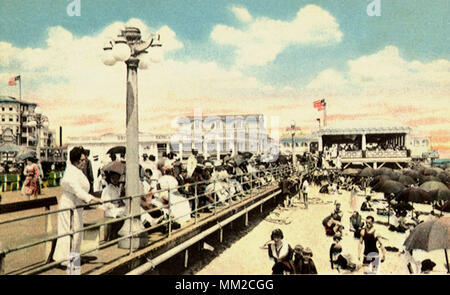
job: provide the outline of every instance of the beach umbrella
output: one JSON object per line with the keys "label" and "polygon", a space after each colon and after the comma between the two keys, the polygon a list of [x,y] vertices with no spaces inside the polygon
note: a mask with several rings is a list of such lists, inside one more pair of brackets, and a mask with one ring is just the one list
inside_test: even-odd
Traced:
{"label": "beach umbrella", "polygon": [[352,168],[348,168],[344,170],[340,173],[343,175],[355,176],[359,174],[360,172],[360,170],[358,169]]}
{"label": "beach umbrella", "polygon": [[438,178],[439,178],[441,182],[446,183],[450,181],[450,173],[444,172],[442,172],[438,174]]}
{"label": "beach umbrella", "polygon": [[365,168],[361,170],[358,176],[363,177],[369,177],[374,176],[374,169],[369,167],[365,167]]}
{"label": "beach umbrella", "polygon": [[0,153],[16,153],[20,152],[20,146],[17,145],[12,143],[5,143],[1,145],[0,146]]}
{"label": "beach umbrella", "polygon": [[125,174],[126,167],[125,163],[123,163],[119,161],[113,161],[105,166],[103,169],[104,172],[112,172],[117,173],[121,175]]}
{"label": "beach umbrella", "polygon": [[424,170],[420,173],[426,176],[430,176],[430,175],[434,176],[437,175],[437,171],[433,170],[435,169],[429,168],[424,168]]}
{"label": "beach umbrella", "polygon": [[30,158],[36,158],[37,156],[36,152],[32,151],[27,151],[29,152],[20,153],[16,156],[16,160],[18,161],[22,161]]}
{"label": "beach umbrella", "polygon": [[419,203],[431,202],[432,200],[431,195],[426,191],[422,189],[418,188],[407,188],[397,194],[396,199],[400,201],[404,201],[408,202]]}
{"label": "beach umbrella", "polygon": [[433,175],[429,175],[427,176],[421,176],[419,179],[419,183],[422,184],[429,181],[434,181],[441,182],[441,179],[438,177]]}
{"label": "beach umbrella", "polygon": [[383,182],[387,180],[391,180],[389,176],[385,175],[377,175],[379,176],[375,176],[373,180],[371,181],[369,185],[373,187],[374,186],[375,186],[381,182]]}
{"label": "beach umbrella", "polygon": [[411,185],[416,184],[416,182],[411,176],[405,175],[401,175],[400,177],[399,175],[398,182],[399,182],[403,184],[408,186]]}
{"label": "beach umbrella", "polygon": [[430,192],[434,190],[444,189],[442,190],[448,189],[447,186],[443,183],[439,181],[428,181],[420,185],[420,188],[426,191]]}
{"label": "beach umbrella", "polygon": [[450,216],[445,216],[435,220],[421,223],[415,227],[405,241],[404,244],[407,250],[420,249],[426,251],[431,251],[440,249],[444,249],[447,266],[448,273],[450,273],[450,267],[448,259],[447,250],[450,246]]}
{"label": "beach umbrella", "polygon": [[406,202],[402,202],[394,204],[391,205],[393,209],[397,212],[405,211],[409,211],[414,209],[412,205]]}
{"label": "beach umbrella", "polygon": [[403,173],[403,174],[411,177],[415,179],[419,178],[420,174],[419,172],[414,170],[406,169]]}
{"label": "beach umbrella", "polygon": [[396,194],[406,188],[402,183],[396,181],[390,180],[386,180],[382,182],[381,182],[373,188],[375,190],[373,191],[382,192],[386,194],[392,194],[390,193]]}
{"label": "beach umbrella", "polygon": [[390,177],[393,181],[394,180],[398,181],[401,175],[402,176],[403,176],[401,172],[397,171],[392,171],[392,175],[391,173]]}
{"label": "beach umbrella", "polygon": [[429,193],[431,197],[434,201],[442,201],[440,200],[446,201],[450,200],[450,189],[436,189],[438,190],[433,190]]}
{"label": "beach umbrella", "polygon": [[444,170],[444,169],[437,167],[432,167],[431,169],[435,171],[437,176],[439,174],[445,171]]}
{"label": "beach umbrella", "polygon": [[107,154],[125,154],[126,152],[126,147],[124,146],[116,146],[112,148],[107,151]]}
{"label": "beach umbrella", "polygon": [[436,209],[441,211],[444,212],[450,212],[450,201],[448,201],[445,203],[440,207],[436,207]]}
{"label": "beach umbrella", "polygon": [[384,167],[382,167],[378,169],[380,171],[381,175],[386,175],[391,176],[393,174],[393,170],[390,168]]}

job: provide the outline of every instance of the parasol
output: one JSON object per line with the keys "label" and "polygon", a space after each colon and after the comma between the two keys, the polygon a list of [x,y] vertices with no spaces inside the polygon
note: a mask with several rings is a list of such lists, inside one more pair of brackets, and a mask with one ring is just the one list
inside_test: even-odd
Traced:
{"label": "parasol", "polygon": [[365,167],[364,170],[363,168],[359,174],[360,177],[369,177],[374,176],[374,169],[369,167]]}
{"label": "parasol", "polygon": [[126,168],[126,164],[119,161],[113,161],[105,166],[103,169],[104,172],[113,172],[118,174],[121,175],[125,174]]}
{"label": "parasol", "polygon": [[126,147],[124,146],[116,146],[112,148],[107,151],[107,154],[125,154],[126,152]]}
{"label": "parasol", "polygon": [[447,249],[450,248],[450,216],[445,216],[436,220],[425,222],[418,225],[411,232],[407,239],[405,240],[404,245],[407,250],[420,249],[426,251],[431,251],[439,249],[444,249],[446,258],[447,266],[448,273],[450,273],[450,268],[447,253]]}

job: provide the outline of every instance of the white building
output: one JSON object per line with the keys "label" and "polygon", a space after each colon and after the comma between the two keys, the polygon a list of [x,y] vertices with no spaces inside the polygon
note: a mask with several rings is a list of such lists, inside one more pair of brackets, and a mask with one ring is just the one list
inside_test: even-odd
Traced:
{"label": "white building", "polygon": [[[46,116],[35,112],[37,104],[19,100],[10,96],[0,96],[0,111],[1,117],[0,126],[1,130],[0,143],[2,144],[7,142],[14,143],[20,146],[26,146],[36,150],[38,143],[41,149],[52,148],[56,146],[55,139],[55,132],[48,129],[48,125],[44,124],[34,124],[31,122],[41,121],[43,122],[48,120]],[[39,138],[39,143],[37,142]]]}

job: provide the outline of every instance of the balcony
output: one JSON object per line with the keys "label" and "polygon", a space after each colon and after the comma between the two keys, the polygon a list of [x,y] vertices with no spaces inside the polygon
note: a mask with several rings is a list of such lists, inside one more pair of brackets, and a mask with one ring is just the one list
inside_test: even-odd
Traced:
{"label": "balcony", "polygon": [[360,150],[356,150],[358,151],[340,151],[339,154],[340,155],[342,159],[353,158],[362,158],[362,151]]}
{"label": "balcony", "polygon": [[405,150],[395,150],[389,149],[387,150],[367,151],[366,152],[366,158],[406,158],[407,156],[407,151]]}

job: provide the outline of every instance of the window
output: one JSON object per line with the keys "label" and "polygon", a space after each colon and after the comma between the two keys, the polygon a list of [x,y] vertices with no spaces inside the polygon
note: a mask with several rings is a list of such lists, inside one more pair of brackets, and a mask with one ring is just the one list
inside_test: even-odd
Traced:
{"label": "window", "polygon": [[5,107],[2,107],[2,111],[5,111]]}
{"label": "window", "polygon": [[11,107],[9,107],[9,111],[13,111],[13,108]]}
{"label": "window", "polygon": [[16,116],[16,122],[19,122],[19,116]]}
{"label": "window", "polygon": [[2,115],[2,122],[5,122],[5,117],[6,116]]}
{"label": "window", "polygon": [[13,117],[11,116],[9,116],[9,122],[13,122]]}

